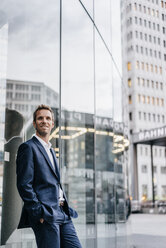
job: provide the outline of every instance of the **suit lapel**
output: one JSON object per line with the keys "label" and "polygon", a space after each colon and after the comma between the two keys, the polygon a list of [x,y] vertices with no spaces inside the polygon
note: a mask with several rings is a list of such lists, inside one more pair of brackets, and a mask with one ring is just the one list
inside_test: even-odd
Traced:
{"label": "suit lapel", "polygon": [[[60,177],[59,173],[60,172],[56,173],[57,171],[57,169],[55,173],[55,171],[52,164],[51,163],[51,162],[46,151],[45,152],[45,148],[43,146],[35,136],[33,136],[32,140],[34,141],[38,148],[40,150],[44,157],[51,169],[54,173],[58,180],[59,181],[60,181]],[[54,165],[57,166],[57,163]],[[55,158],[54,161],[56,162]],[[55,152],[51,153],[54,154],[54,153]]]}
{"label": "suit lapel", "polygon": [[60,176],[59,169],[56,157],[54,150],[51,148],[51,151],[53,158],[55,166],[55,170],[57,175],[60,181]]}

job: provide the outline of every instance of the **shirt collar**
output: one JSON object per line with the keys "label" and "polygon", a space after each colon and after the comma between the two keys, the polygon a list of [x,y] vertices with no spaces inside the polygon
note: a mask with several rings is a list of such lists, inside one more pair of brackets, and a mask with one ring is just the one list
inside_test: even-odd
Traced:
{"label": "shirt collar", "polygon": [[47,143],[45,141],[35,134],[32,136],[35,136],[43,146],[49,149],[51,149],[52,144],[50,143],[51,142]]}

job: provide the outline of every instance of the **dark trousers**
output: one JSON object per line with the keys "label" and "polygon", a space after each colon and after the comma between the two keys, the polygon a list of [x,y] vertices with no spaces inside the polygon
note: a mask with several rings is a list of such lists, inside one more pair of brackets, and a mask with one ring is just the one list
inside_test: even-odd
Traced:
{"label": "dark trousers", "polygon": [[34,232],[36,239],[37,247],[40,248],[82,248],[82,247],[79,240],[74,226],[71,220],[65,213],[61,207],[59,207],[58,216],[56,223],[51,223],[51,224],[45,221],[42,223],[39,222],[35,225],[32,228]]}

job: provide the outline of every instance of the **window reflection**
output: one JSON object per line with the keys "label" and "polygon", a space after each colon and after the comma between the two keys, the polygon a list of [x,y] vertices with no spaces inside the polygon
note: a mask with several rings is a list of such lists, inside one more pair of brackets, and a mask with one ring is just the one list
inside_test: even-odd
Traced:
{"label": "window reflection", "polygon": [[[95,12],[95,20],[103,39],[95,29],[94,24],[78,0],[63,1],[62,50],[62,80],[59,84],[59,3],[51,0],[48,5],[45,1],[30,2],[26,3],[18,0],[13,4],[10,0],[2,1],[0,12],[3,8],[0,23],[0,50],[4,52],[0,57],[0,87],[2,93],[0,100],[0,123],[1,127],[0,140],[0,161],[4,168],[4,174],[1,166],[0,171],[4,181],[3,194],[4,213],[2,217],[2,236],[6,242],[12,243],[20,241],[24,247],[35,247],[34,237],[29,229],[19,232],[15,230],[18,212],[19,208],[15,209],[15,203],[21,204],[16,194],[9,190],[15,190],[14,184],[15,164],[10,169],[6,166],[13,162],[16,150],[23,137],[28,140],[34,132],[32,125],[32,113],[38,104],[47,104],[54,108],[55,114],[55,128],[50,138],[59,161],[63,183],[71,205],[79,211],[79,217],[76,221],[76,226],[84,248],[110,247],[110,237],[114,238],[112,244],[114,248],[117,237],[115,225],[119,222],[125,222],[125,197],[126,191],[125,186],[125,159],[124,154],[129,144],[124,127],[121,122],[122,118],[121,93],[120,63],[117,46],[117,27],[114,23],[109,1],[104,5],[97,0],[94,6],[93,1],[82,1],[92,17]],[[17,127],[17,134],[12,133],[8,120],[9,113],[19,114],[25,118],[23,129]],[[118,68],[114,64],[106,45],[118,61]],[[6,228],[4,223],[7,223],[4,216],[10,215],[10,227]],[[17,117],[12,117],[11,124],[17,124]],[[5,159],[3,155],[4,143],[5,141]],[[131,61],[126,66],[131,70]],[[6,134],[7,130],[11,132],[10,136]],[[14,201],[6,207],[7,202]],[[126,95],[126,100],[132,101]],[[6,124],[5,121],[5,107],[6,109]],[[13,154],[12,161],[9,153]],[[114,25],[116,30],[111,30]],[[116,32],[116,38],[112,35]],[[61,106],[58,105],[61,98]],[[6,136],[4,141],[4,130]],[[115,120],[120,121],[115,124]]]}

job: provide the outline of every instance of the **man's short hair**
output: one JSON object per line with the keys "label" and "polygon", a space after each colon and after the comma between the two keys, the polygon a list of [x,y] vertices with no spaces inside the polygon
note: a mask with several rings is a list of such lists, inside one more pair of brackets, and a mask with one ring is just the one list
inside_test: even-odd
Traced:
{"label": "man's short hair", "polygon": [[51,112],[53,121],[54,121],[54,113],[52,109],[50,109],[52,108],[47,105],[42,104],[40,105],[36,108],[36,109],[33,114],[33,121],[36,122],[36,115],[37,111],[42,110],[42,109],[49,110]]}

